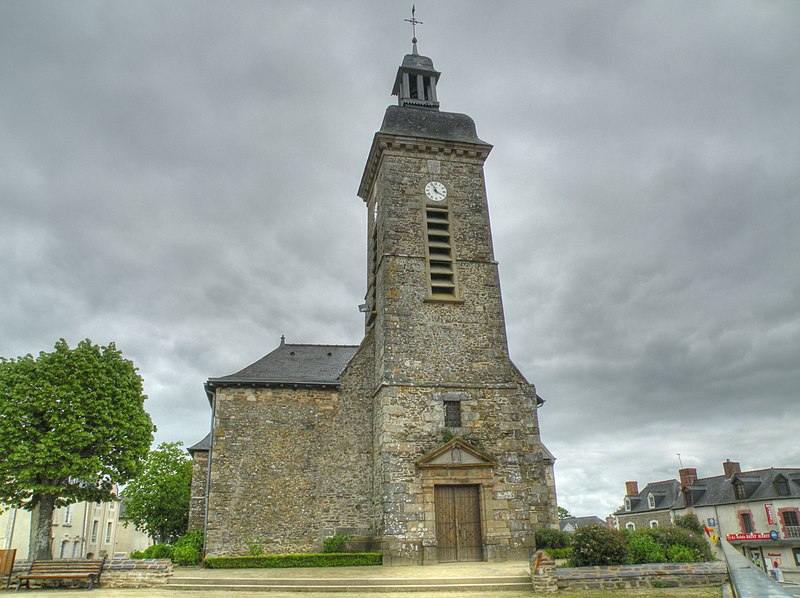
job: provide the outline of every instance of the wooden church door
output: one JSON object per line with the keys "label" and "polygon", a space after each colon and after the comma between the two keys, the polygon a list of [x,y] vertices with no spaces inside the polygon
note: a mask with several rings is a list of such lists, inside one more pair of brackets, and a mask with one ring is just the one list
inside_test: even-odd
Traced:
{"label": "wooden church door", "polygon": [[435,485],[434,490],[437,546],[439,562],[458,561],[483,561],[479,491],[479,485]]}

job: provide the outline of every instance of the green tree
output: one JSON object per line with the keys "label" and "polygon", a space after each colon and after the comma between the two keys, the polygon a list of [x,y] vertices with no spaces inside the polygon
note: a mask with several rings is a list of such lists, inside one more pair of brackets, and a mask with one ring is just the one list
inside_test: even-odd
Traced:
{"label": "green tree", "polygon": [[687,513],[687,514],[675,516],[673,520],[674,525],[691,531],[702,536],[705,532],[705,528],[694,513]]}
{"label": "green tree", "polygon": [[180,537],[187,531],[192,471],[192,464],[180,441],[173,443],[162,443],[148,454],[142,472],[127,485],[123,492],[123,499],[126,503],[126,513],[137,530],[146,533],[158,543],[168,543]]}
{"label": "green tree", "polygon": [[80,501],[107,502],[114,499],[113,491],[115,483],[123,483],[138,474],[151,442],[154,426],[143,406],[146,397],[143,393],[142,379],[131,361],[124,359],[113,343],[105,347],[95,345],[88,339],[82,341],[73,349],[61,338],[50,353],[42,352],[35,358],[30,355],[14,359],[0,358],[0,502],[32,511],[29,559],[51,559],[50,532],[53,509]]}
{"label": "green tree", "polygon": [[557,509],[558,519],[560,520],[573,518],[573,516],[567,509],[560,506]]}

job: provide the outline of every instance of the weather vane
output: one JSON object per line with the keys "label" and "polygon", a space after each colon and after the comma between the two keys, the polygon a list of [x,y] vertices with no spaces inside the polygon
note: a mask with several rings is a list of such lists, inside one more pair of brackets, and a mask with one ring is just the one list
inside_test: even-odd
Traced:
{"label": "weather vane", "polygon": [[417,42],[416,33],[415,29],[417,24],[423,24],[423,22],[419,21],[415,18],[415,5],[412,5],[412,19],[403,19],[407,22],[412,23],[412,43],[416,44]]}

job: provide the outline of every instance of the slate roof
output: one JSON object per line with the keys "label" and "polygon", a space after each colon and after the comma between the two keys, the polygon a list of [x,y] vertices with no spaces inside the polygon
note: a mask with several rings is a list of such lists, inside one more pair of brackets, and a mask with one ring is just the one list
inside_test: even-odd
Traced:
{"label": "slate roof", "polygon": [[565,531],[565,529],[568,525],[575,529],[592,525],[598,525],[605,528],[605,522],[597,516],[585,516],[583,517],[577,517],[561,519],[559,521],[559,527],[560,531]]}
{"label": "slate roof", "polygon": [[[701,478],[692,483],[689,488],[692,498],[692,506],[706,506],[753,501],[765,501],[784,498],[800,498],[800,469],[788,468],[771,468],[761,470],[749,471],[735,474],[728,479],[723,475],[706,478]],[[786,478],[788,485],[788,495],[780,495],[774,481],[780,476]],[[743,482],[746,497],[742,499],[736,497],[734,490],[734,484],[737,480]]]}
{"label": "slate roof", "polygon": [[[696,479],[687,487],[691,499],[691,506],[697,507],[748,502],[755,502],[789,498],[800,498],[800,469],[790,468],[771,468],[760,470],[748,471],[734,474],[730,478],[723,475]],[[615,512],[616,516],[668,509],[682,509],[687,507],[684,494],[680,489],[680,482],[673,479],[648,484],[636,497],[630,497],[631,511],[626,511],[623,507]],[[785,478],[788,486],[788,495],[781,495],[775,482],[780,478]],[[743,484],[746,498],[737,498],[733,484],[738,481]],[[647,497],[652,492],[657,500],[654,510],[648,507]]]}
{"label": "slate roof", "polygon": [[380,132],[393,135],[404,135],[450,141],[479,144],[492,147],[487,143],[478,138],[474,121],[468,115],[457,113],[443,112],[422,107],[407,106],[389,106],[386,111]]}
{"label": "slate roof", "polygon": [[209,451],[211,447],[211,433],[209,432],[205,437],[194,445],[185,449],[193,456],[194,452]]}
{"label": "slate roof", "polygon": [[209,378],[206,386],[210,388],[235,385],[307,385],[316,386],[339,385],[339,375],[358,349],[358,345],[329,345],[287,344],[282,341],[280,346],[254,363],[235,373],[217,378]]}
{"label": "slate roof", "polygon": [[[680,490],[680,483],[674,479],[649,483],[641,490],[637,496],[630,496],[631,510],[625,510],[624,506],[618,510],[615,514],[628,514],[648,512],[667,509],[675,508],[676,501],[683,500]],[[648,497],[651,493],[655,499],[655,506],[651,509],[648,504]]]}

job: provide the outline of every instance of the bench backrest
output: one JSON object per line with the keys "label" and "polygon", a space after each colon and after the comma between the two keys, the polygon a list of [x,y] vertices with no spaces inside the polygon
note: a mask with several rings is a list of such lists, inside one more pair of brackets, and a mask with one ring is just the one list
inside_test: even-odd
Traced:
{"label": "bench backrest", "polygon": [[66,559],[62,560],[34,560],[28,574],[61,573],[101,573],[104,563],[104,559],[85,559],[69,560]]}
{"label": "bench backrest", "polygon": [[2,549],[0,552],[0,576],[8,575],[12,572],[16,553],[16,549]]}

